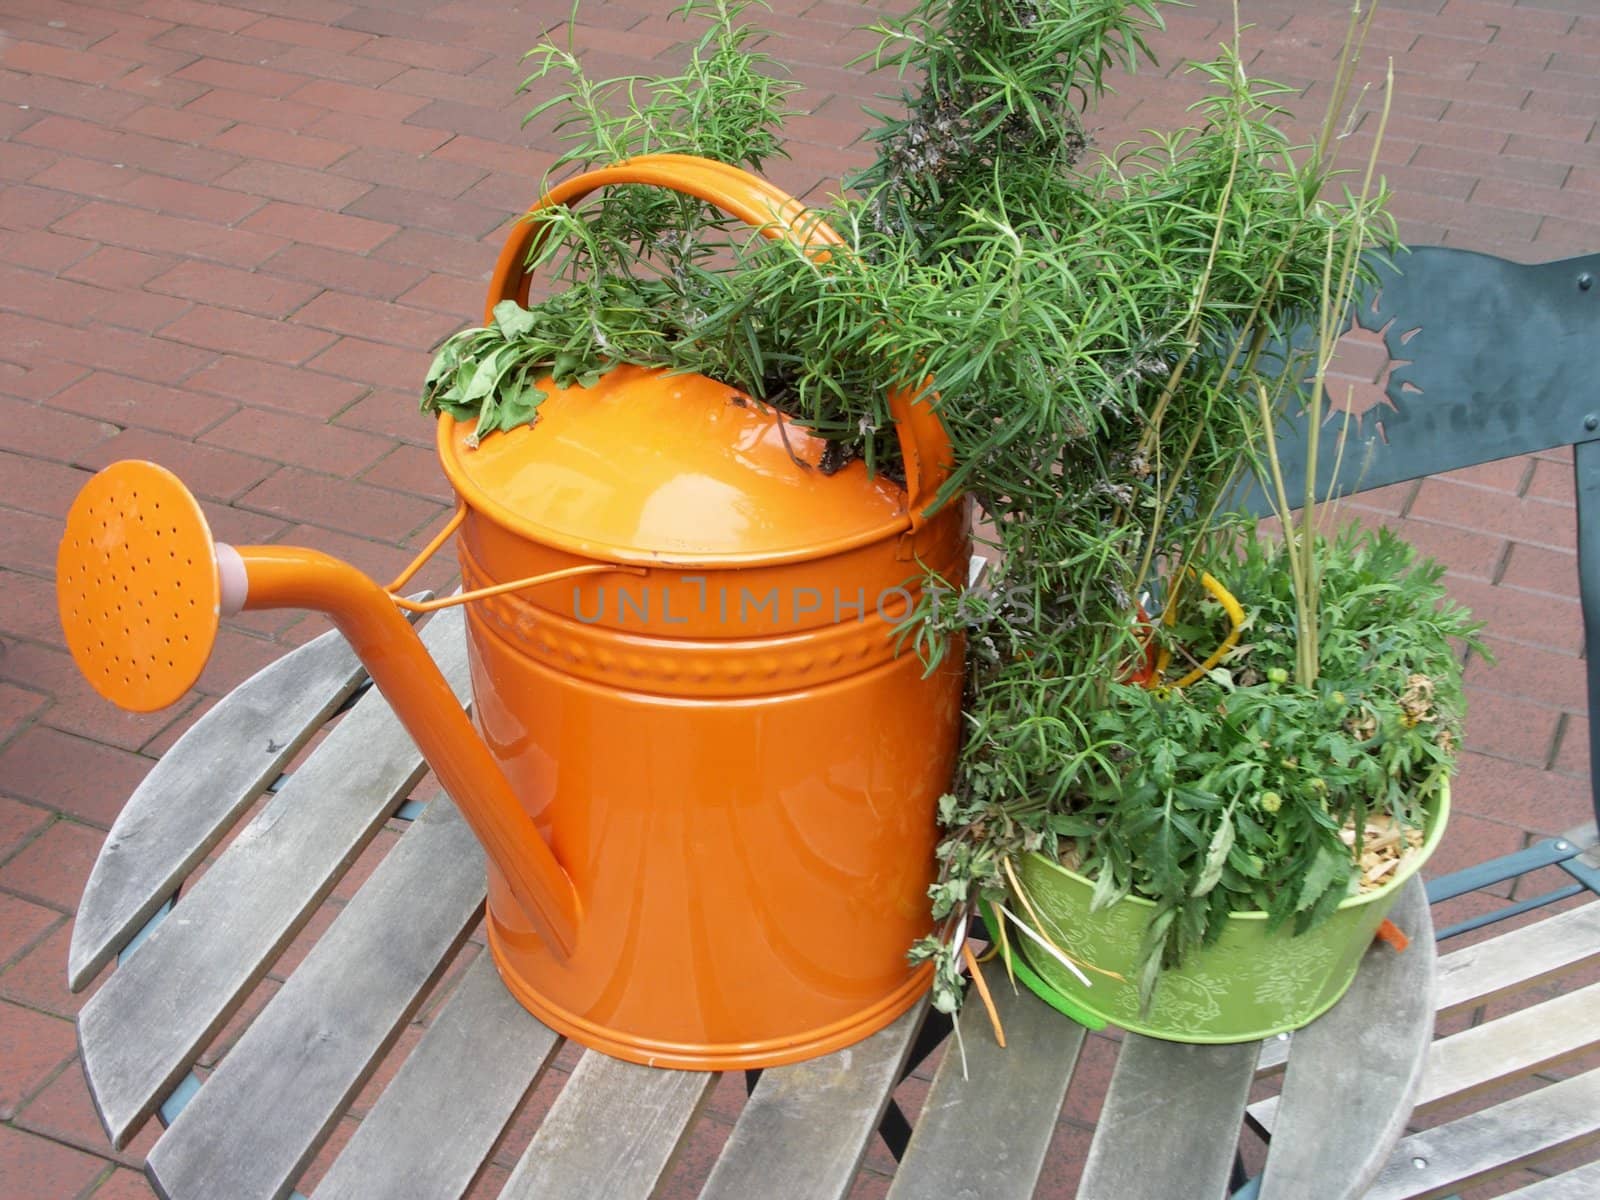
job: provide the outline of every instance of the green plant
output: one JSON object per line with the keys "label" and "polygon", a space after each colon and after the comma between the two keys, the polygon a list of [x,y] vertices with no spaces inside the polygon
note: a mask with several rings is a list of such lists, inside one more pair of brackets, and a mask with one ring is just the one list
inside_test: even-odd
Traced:
{"label": "green plant", "polygon": [[[681,365],[684,354],[696,355],[697,332],[707,310],[718,307],[730,271],[709,262],[719,249],[724,217],[696,200],[655,188],[611,188],[580,216],[563,207],[538,218],[549,225],[533,266],[554,286],[528,310],[509,302],[500,306],[491,325],[458,333],[440,347],[425,379],[422,408],[476,421],[475,437],[533,422],[543,395],[537,380],[550,374],[561,386],[591,378],[621,363]],[[750,4],[739,0],[688,0],[671,15],[706,25],[680,74],[655,78],[589,79],[573,47],[547,39],[527,54],[534,68],[522,86],[529,91],[555,90],[531,109],[524,124],[554,115],[552,134],[568,145],[550,169],[597,166],[645,153],[694,153],[758,170],[781,149],[781,126],[795,85],[779,78],[770,59],[752,46],[760,33],[742,20]],[[718,362],[720,376],[736,383],[746,374],[729,362]]]}
{"label": "green plant", "polygon": [[996,212],[1028,212],[1039,219],[1033,232],[1048,232],[1059,224],[1048,203],[1068,190],[1063,172],[1081,157],[1088,144],[1078,108],[1106,91],[1105,73],[1114,66],[1132,71],[1140,57],[1149,58],[1143,32],[1160,23],[1156,0],[1084,0],[1071,4],[933,1],[869,27],[883,39],[872,58],[875,68],[893,67],[899,79],[917,79],[919,89],[901,94],[902,115],[873,114],[879,125],[870,135],[880,148],[878,162],[852,182],[870,197],[874,225],[946,253],[949,234],[969,223],[973,198],[982,196]]}
{"label": "green plant", "polygon": [[[876,116],[879,159],[822,213],[847,244],[827,259],[738,230],[699,202],[621,187],[579,212],[554,209],[535,265],[556,290],[444,344],[430,371],[422,405],[477,419],[480,435],[537,419],[541,377],[580,381],[625,361],[711,375],[778,407],[832,443],[824,468],[857,457],[892,476],[900,470],[884,397],[895,385],[924,380],[956,450],[955,474],[936,504],[963,493],[977,500],[995,566],[981,595],[929,590],[902,630],[930,664],[961,647],[969,667],[960,771],[939,813],[948,831],[932,901],[941,929],[913,952],[936,961],[935,1004],[949,1010],[960,1001],[954,932],[979,898],[1003,893],[1018,854],[1070,844],[1109,898],[1134,887],[1163,901],[1146,963],[1169,962],[1207,937],[1209,916],[1229,905],[1265,905],[1280,920],[1312,921],[1340,887],[1324,835],[1356,801],[1332,784],[1404,763],[1391,790],[1409,794],[1442,764],[1455,737],[1456,683],[1434,640],[1467,633],[1458,616],[1424,620],[1435,585],[1387,540],[1318,542],[1277,485],[1286,548],[1270,553],[1220,513],[1244,463],[1274,478],[1273,421],[1292,402],[1323,411],[1328,363],[1361,276],[1361,253],[1394,244],[1371,159],[1357,187],[1338,187],[1334,159],[1358,56],[1345,55],[1320,134],[1310,146],[1291,145],[1278,101],[1288,89],[1248,78],[1236,41],[1193,70],[1207,87],[1188,126],[1103,152],[1089,148],[1078,109],[1105,91],[1110,67],[1136,68],[1160,11],[1155,0],[919,0],[904,17],[881,23],[873,64],[903,81],[898,114]],[[591,82],[569,47],[540,46],[530,86],[561,85],[531,115],[555,114],[568,146],[559,163],[591,165],[646,151],[689,151],[754,167],[780,150],[785,85],[761,53],[747,2],[692,0],[679,13],[706,25],[681,76]],[[1430,649],[1408,672],[1430,679],[1443,736],[1426,752],[1413,733],[1366,747],[1367,759],[1311,768],[1339,799],[1316,819],[1240,721],[1316,719],[1321,730],[1332,693],[1357,654],[1327,606],[1335,568],[1396,570],[1411,632]],[[1184,696],[1119,684],[1144,651],[1135,598],[1162,593],[1175,620],[1155,633],[1177,655],[1200,599],[1188,593],[1197,568],[1223,561],[1254,588],[1255,629],[1278,628],[1271,650],[1257,641]],[[1210,775],[1161,783],[1178,736],[1210,746]],[[1308,353],[1273,353],[1286,330],[1309,321],[1320,336]],[[1162,795],[1181,785],[1186,797],[1217,787],[1204,821]],[[1291,673],[1292,684],[1245,682],[1250,669]],[[1343,755],[1357,738],[1347,729],[1321,749]],[[1357,5],[1350,26],[1357,46],[1371,10]],[[1155,747],[1148,778],[1135,766],[1143,743]],[[1253,796],[1280,798],[1271,822]]]}
{"label": "green plant", "polygon": [[[1318,675],[1310,686],[1296,678],[1303,619],[1289,560],[1298,547],[1260,534],[1252,522],[1220,531],[1195,565],[1227,581],[1249,611],[1241,645],[1197,681],[1181,689],[1113,682],[1108,703],[1087,720],[1089,735],[1107,749],[1093,768],[1077,775],[1070,804],[1044,814],[1043,825],[1056,839],[1047,848],[1096,881],[1095,904],[1102,907],[1132,892],[1157,902],[1146,940],[1141,990],[1148,996],[1161,965],[1175,965],[1218,936],[1229,912],[1256,910],[1301,932],[1325,918],[1351,891],[1353,867],[1370,814],[1388,814],[1403,827],[1420,831],[1441,777],[1450,773],[1461,734],[1462,698],[1457,642],[1474,646],[1475,625],[1444,597],[1439,566],[1418,562],[1414,551],[1387,530],[1346,529],[1334,538],[1307,541],[1320,575]],[[1188,588],[1170,635],[1179,644],[1206,647],[1221,636],[1221,612],[1209,596]]]}
{"label": "green plant", "polygon": [[[1123,683],[1138,655],[1115,656],[1116,637],[1135,634],[1126,597],[1098,610],[1112,625],[1087,671],[1056,659],[1041,668],[1036,631],[1025,630],[977,676],[961,789],[948,805],[936,910],[956,914],[978,894],[991,901],[1009,893],[1031,908],[1010,863],[1029,850],[1062,856],[1095,881],[1096,908],[1134,892],[1156,902],[1142,950],[1139,991],[1147,1004],[1162,971],[1216,938],[1231,911],[1260,910],[1300,931],[1324,920],[1355,886],[1368,814],[1380,811],[1404,828],[1419,830],[1441,775],[1449,773],[1460,734],[1461,674],[1453,639],[1481,651],[1466,615],[1445,603],[1437,568],[1422,564],[1391,534],[1316,536],[1318,496],[1287,494],[1272,434],[1285,406],[1304,403],[1315,444],[1327,407],[1327,372],[1362,276],[1361,253],[1391,243],[1373,156],[1337,204],[1319,199],[1335,172],[1330,158],[1369,12],[1357,10],[1321,136],[1289,154],[1263,98],[1227,52],[1207,69],[1224,96],[1210,105],[1211,131],[1184,141],[1152,171],[1131,180],[1133,196],[1159,195],[1186,171],[1210,171],[1211,187],[1187,192],[1189,226],[1170,243],[1139,225],[1137,205],[1116,214],[1144,245],[1184,254],[1195,299],[1183,344],[1170,348],[1153,402],[1145,406],[1131,462],[1163,480],[1129,523],[1139,531],[1115,565],[1137,564],[1126,593],[1165,592],[1163,619],[1149,634],[1169,654],[1197,659],[1221,638],[1213,603],[1191,582],[1208,570],[1237,591],[1249,611],[1244,644],[1184,688]],[[1228,457],[1249,459],[1273,499],[1283,533],[1275,543],[1217,513],[1236,472]],[[1314,331],[1310,349],[1271,359],[1264,349],[1297,319]],[[919,949],[939,962],[945,1003],[954,1003],[952,957],[937,937]],[[1080,592],[1077,612],[1096,611]]]}

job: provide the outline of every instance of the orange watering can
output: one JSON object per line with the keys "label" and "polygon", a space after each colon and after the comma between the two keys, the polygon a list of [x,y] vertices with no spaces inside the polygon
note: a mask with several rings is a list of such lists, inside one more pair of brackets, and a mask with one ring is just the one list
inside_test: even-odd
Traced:
{"label": "orange watering can", "polygon": [[[964,505],[926,512],[949,468],[949,445],[938,417],[906,391],[889,398],[907,469],[904,489],[856,462],[829,476],[818,467],[825,444],[734,389],[704,377],[622,366],[587,388],[549,385],[537,424],[469,443],[470,426],[440,417],[438,455],[459,499],[456,516],[423,557],[454,532],[464,592],[425,607],[465,602],[475,720],[469,720],[402,613],[404,576],[386,589],[339,560],[306,548],[216,545],[197,502],[173,475],[152,463],[119,462],[92,478],[72,507],[57,564],[60,614],[75,661],[101,693],[126,708],[150,710],[175,702],[199,677],[222,617],[246,608],[300,607],[326,612],[350,642],[487,851],[489,948],[507,986],[541,1021],[591,1047],[645,1064],[713,1070],[781,1064],[841,1048],[885,1026],[922,996],[930,968],[911,969],[905,950],[928,929],[937,797],[949,787],[959,731],[960,647],[929,675],[913,653],[898,654],[892,629],[917,601],[924,567],[960,585],[969,549]],[[648,184],[684,192],[821,256],[840,239],[791,198],[733,166],[665,154],[585,173],[551,190],[538,207],[572,202],[605,185]],[[487,301],[527,300],[526,260],[546,225],[522,223],[505,244]]]}

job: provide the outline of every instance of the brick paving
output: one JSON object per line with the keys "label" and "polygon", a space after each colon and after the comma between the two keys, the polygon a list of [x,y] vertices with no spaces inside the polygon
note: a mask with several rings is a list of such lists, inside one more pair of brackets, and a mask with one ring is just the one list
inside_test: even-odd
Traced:
{"label": "brick paving", "polygon": [[[158,754],[220,695],[322,626],[318,618],[259,613],[230,624],[196,693],[160,715],[114,714],[79,682],[61,645],[50,589],[55,544],[69,500],[91,470],[119,456],[155,457],[190,481],[221,539],[316,545],[381,576],[400,567],[444,514],[447,501],[413,397],[435,339],[474,318],[504,220],[531,199],[555,149],[547,133],[521,129],[520,52],[567,16],[567,1],[303,0],[0,0],[0,629],[0,1200],[149,1197],[138,1151],[110,1153],[81,1082],[64,979],[65,946],[81,884],[118,806]],[[1600,249],[1600,7],[1592,0],[1390,0],[1374,22],[1365,77],[1390,54],[1398,85],[1383,158],[1404,238],[1540,261]],[[1364,514],[1394,524],[1447,564],[1455,593],[1484,619],[1500,665],[1470,664],[1473,710],[1453,825],[1436,865],[1446,870],[1576,825],[1586,814],[1586,729],[1568,456],[1552,453],[1395,488],[1362,500]],[[867,158],[858,106],[880,87],[847,62],[872,40],[852,30],[872,6],[777,0],[772,50],[806,86],[777,183],[798,194],[822,195]],[[1203,0],[1151,39],[1162,65],[1122,82],[1089,119],[1102,147],[1141,127],[1171,125],[1199,91],[1173,64],[1208,52],[1226,33],[1227,5]],[[1302,112],[1320,109],[1348,5],[1342,0],[1243,0],[1251,69],[1305,89]],[[681,28],[647,0],[585,3],[574,37],[595,72],[652,71],[651,59],[670,59]],[[1068,1108],[1040,1195],[1069,1196],[1094,1112]],[[1353,381],[1378,378],[1383,362],[1368,349],[1344,360]],[[875,1152],[858,1194],[881,1195],[886,1159]],[[672,1190],[681,1193],[714,1144],[689,1152]],[[492,1195],[511,1160],[502,1154],[473,1194]],[[1346,139],[1358,151],[1370,142],[1370,114]],[[1092,1042],[1086,1069],[1104,1070],[1108,1055]]]}

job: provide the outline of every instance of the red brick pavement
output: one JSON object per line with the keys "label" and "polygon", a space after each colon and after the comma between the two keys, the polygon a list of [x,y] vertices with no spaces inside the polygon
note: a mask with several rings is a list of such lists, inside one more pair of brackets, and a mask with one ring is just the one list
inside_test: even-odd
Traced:
{"label": "red brick pavement", "polygon": [[[119,803],[161,750],[218,695],[321,627],[317,619],[255,616],[231,624],[195,696],[156,716],[113,714],[74,677],[50,613],[53,550],[70,497],[92,469],[127,454],[159,458],[192,483],[222,538],[318,545],[381,575],[403,563],[445,511],[413,396],[434,339],[474,316],[503,221],[532,197],[554,147],[538,127],[522,131],[519,52],[567,16],[566,0],[509,5],[480,0],[229,0],[0,0],[0,737],[0,1200],[149,1196],[136,1153],[110,1153],[81,1084],[64,984],[64,948],[80,886]],[[1398,86],[1384,156],[1404,237],[1539,261],[1600,248],[1600,13],[1592,0],[1390,0],[1374,23],[1366,78],[1392,55]],[[1574,825],[1585,815],[1586,733],[1568,458],[1552,453],[1389,490],[1363,502],[1448,564],[1455,592],[1486,620],[1500,666],[1470,665],[1474,705],[1455,821],[1438,865],[1453,867]],[[872,6],[799,0],[778,4],[773,50],[806,86],[778,183],[798,194],[822,194],[867,157],[858,108],[879,86],[847,63],[872,40],[852,30]],[[1208,52],[1226,33],[1227,4],[1202,0],[1151,40],[1163,64],[1124,82],[1089,119],[1101,144],[1179,119],[1199,90],[1174,64]],[[1306,89],[1303,112],[1319,109],[1348,5],[1342,0],[1243,0],[1252,69]],[[679,28],[646,0],[585,4],[575,40],[596,72],[643,71],[673,56]],[[1068,1110],[1041,1195],[1069,1195],[1092,1112]],[[674,1194],[715,1148],[716,1128],[686,1156]],[[1353,379],[1375,379],[1383,362],[1367,348],[1345,361]],[[503,1153],[475,1194],[492,1195],[510,1160]],[[1358,151],[1370,143],[1371,114],[1347,138]],[[881,1195],[882,1175],[868,1173],[859,1194]]]}

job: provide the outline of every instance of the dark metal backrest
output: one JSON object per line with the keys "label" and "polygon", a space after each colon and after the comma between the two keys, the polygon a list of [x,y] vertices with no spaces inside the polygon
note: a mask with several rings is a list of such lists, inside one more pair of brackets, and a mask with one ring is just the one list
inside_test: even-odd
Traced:
{"label": "dark metal backrest", "polygon": [[[1518,264],[1487,255],[1441,247],[1422,247],[1397,256],[1393,266],[1376,263],[1377,283],[1355,315],[1361,327],[1381,333],[1393,361],[1386,400],[1351,423],[1342,456],[1332,442],[1343,417],[1330,419],[1319,455],[1319,495],[1348,494],[1494,460],[1569,445],[1573,447],[1577,502],[1578,568],[1586,647],[1592,800],[1600,821],[1600,613],[1600,347],[1600,254],[1535,265]],[[1300,494],[1305,468],[1306,422],[1288,422],[1277,436],[1291,496]]]}

